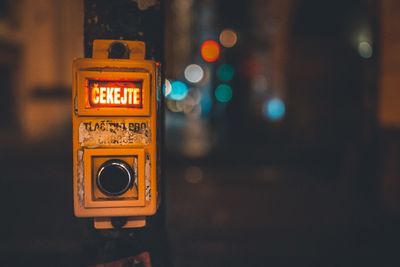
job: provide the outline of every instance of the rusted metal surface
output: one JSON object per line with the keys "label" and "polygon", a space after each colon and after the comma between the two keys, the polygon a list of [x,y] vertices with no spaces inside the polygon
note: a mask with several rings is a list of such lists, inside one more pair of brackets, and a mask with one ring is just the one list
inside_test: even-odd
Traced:
{"label": "rusted metal surface", "polygon": [[125,145],[129,144],[136,145],[146,145],[151,142],[150,123],[146,121],[139,122],[134,120],[125,120],[120,119],[116,120],[90,120],[82,122],[79,127],[79,142],[81,146],[95,147],[103,145]]}
{"label": "rusted metal surface", "polygon": [[78,193],[79,205],[82,206],[84,205],[85,192],[84,191],[84,171],[83,150],[79,150],[78,153],[78,171],[77,169],[78,177]]}

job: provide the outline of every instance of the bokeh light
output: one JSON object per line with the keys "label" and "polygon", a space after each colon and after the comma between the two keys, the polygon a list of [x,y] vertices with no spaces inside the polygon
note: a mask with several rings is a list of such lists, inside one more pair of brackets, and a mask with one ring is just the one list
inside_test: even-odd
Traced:
{"label": "bokeh light", "polygon": [[215,91],[215,96],[218,101],[222,103],[226,103],[230,101],[232,98],[232,87],[226,84],[222,84],[218,86]]}
{"label": "bokeh light", "polygon": [[184,177],[187,182],[192,184],[196,184],[200,183],[203,179],[203,172],[201,168],[196,166],[190,166],[186,168],[184,172]]}
{"label": "bokeh light", "polygon": [[171,82],[167,79],[165,79],[165,81],[163,89],[164,96],[166,97],[171,93],[172,89]]}
{"label": "bokeh light", "polygon": [[201,46],[201,55],[204,61],[209,62],[213,62],[217,61],[220,55],[220,46],[216,41],[212,40],[206,40],[208,41],[204,41]]}
{"label": "bokeh light", "polygon": [[220,34],[219,38],[220,42],[224,47],[229,48],[234,47],[237,42],[237,34],[234,30],[230,29],[224,29]]}
{"label": "bokeh light", "polygon": [[167,99],[166,102],[166,107],[172,112],[182,112],[183,110],[183,108],[179,105],[177,105],[178,102],[173,100]]}
{"label": "bokeh light", "polygon": [[193,110],[197,105],[196,101],[195,100],[192,96],[188,95],[183,102],[184,106],[183,107],[183,112],[186,114],[188,114],[192,112]]}
{"label": "bokeh light", "polygon": [[209,88],[205,88],[205,89],[207,93],[204,93],[201,98],[200,102],[201,110],[201,115],[207,118],[209,117],[211,113],[212,105],[213,101],[211,93],[208,92],[211,91]]}
{"label": "bokeh light", "polygon": [[262,94],[267,92],[268,90],[268,80],[266,76],[262,74],[259,74],[254,77],[251,82],[253,91],[257,94]]}
{"label": "bokeh light", "polygon": [[189,65],[185,68],[184,75],[186,79],[187,80],[192,83],[197,83],[201,81],[203,79],[204,75],[204,71],[201,66],[200,66],[196,64],[192,64],[190,65]]}
{"label": "bokeh light", "polygon": [[263,109],[263,113],[269,120],[273,121],[277,121],[283,119],[286,110],[284,102],[279,98],[274,98],[264,102]]}
{"label": "bokeh light", "polygon": [[173,81],[171,84],[171,88],[172,86],[171,93],[167,96],[171,99],[177,101],[183,100],[188,94],[188,87],[184,82],[180,81],[176,80],[178,81]]}
{"label": "bokeh light", "polygon": [[227,64],[222,64],[224,65],[219,66],[217,70],[217,74],[218,78],[222,81],[227,82],[232,80],[234,75],[234,69],[231,65]]}
{"label": "bokeh light", "polygon": [[361,57],[367,59],[372,57],[373,51],[372,47],[369,42],[363,41],[358,44],[358,52]]}

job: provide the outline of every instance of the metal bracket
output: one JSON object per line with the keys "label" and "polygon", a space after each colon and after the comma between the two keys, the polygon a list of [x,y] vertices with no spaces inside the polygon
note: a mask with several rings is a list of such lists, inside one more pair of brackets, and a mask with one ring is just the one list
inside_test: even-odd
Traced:
{"label": "metal bracket", "polygon": [[129,59],[134,60],[144,60],[146,51],[145,43],[141,41],[135,41],[117,40],[119,41],[113,40],[94,40],[93,45],[93,51],[92,58],[104,59],[108,59],[109,57],[109,49],[111,44],[118,42],[123,44],[126,45],[129,50]]}
{"label": "metal bracket", "polygon": [[[146,224],[146,218],[144,217],[127,217],[127,221],[125,225],[124,224],[122,228],[133,228],[144,227]],[[112,225],[112,221],[110,217],[104,218],[106,217],[95,217],[94,220],[94,227],[97,229],[111,229],[115,227]]]}

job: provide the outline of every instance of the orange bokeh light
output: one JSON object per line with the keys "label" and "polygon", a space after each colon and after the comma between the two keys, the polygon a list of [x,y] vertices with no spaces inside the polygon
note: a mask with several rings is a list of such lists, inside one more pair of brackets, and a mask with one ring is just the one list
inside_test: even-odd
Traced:
{"label": "orange bokeh light", "polygon": [[220,57],[220,53],[221,51],[220,46],[216,41],[212,40],[206,40],[208,41],[204,41],[201,46],[201,55],[204,61],[209,62],[215,62]]}
{"label": "orange bokeh light", "polygon": [[227,48],[231,48],[231,47],[235,46],[235,45],[237,41],[237,34],[234,30],[228,29],[226,29],[222,31],[219,37],[220,42],[222,45],[223,46]]}

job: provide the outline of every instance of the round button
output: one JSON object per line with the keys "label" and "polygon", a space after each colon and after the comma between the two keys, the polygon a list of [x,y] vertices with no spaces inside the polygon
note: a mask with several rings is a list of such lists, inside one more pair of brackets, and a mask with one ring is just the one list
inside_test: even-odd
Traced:
{"label": "round button", "polygon": [[121,160],[109,160],[101,165],[97,174],[97,185],[101,192],[107,195],[112,196],[118,196],[124,194],[132,186],[134,178],[134,172],[132,168],[125,162]]}

